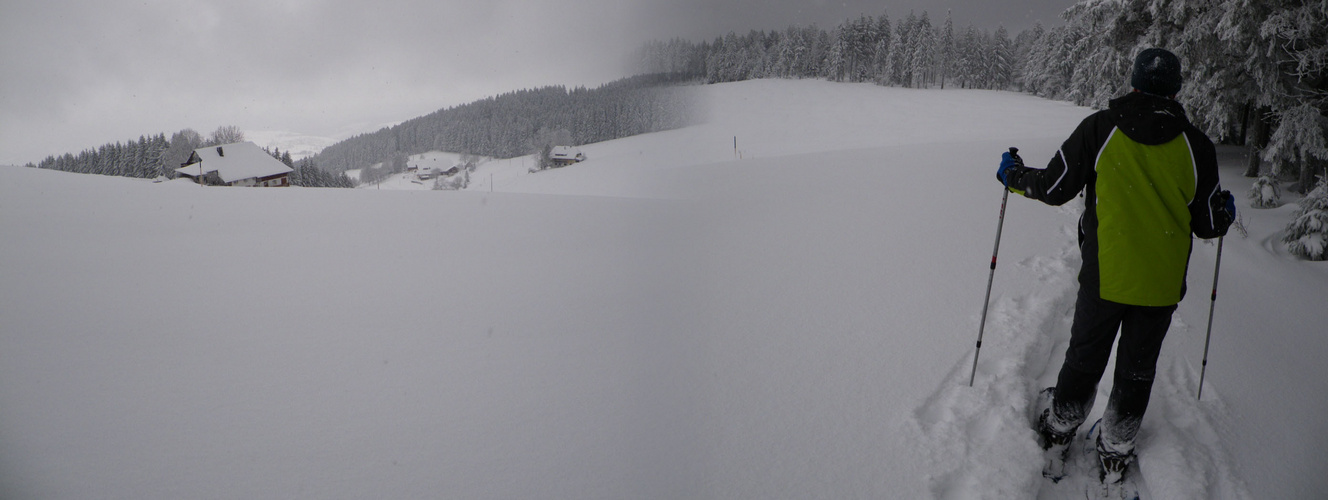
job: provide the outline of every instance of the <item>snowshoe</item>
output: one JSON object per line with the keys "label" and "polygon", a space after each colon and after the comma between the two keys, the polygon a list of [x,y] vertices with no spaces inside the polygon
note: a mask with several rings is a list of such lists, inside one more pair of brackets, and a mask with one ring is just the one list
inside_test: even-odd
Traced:
{"label": "snowshoe", "polygon": [[1135,477],[1138,467],[1132,467],[1136,459],[1132,449],[1126,453],[1117,452],[1104,445],[1101,437],[1102,423],[1100,418],[1090,429],[1085,440],[1096,444],[1091,448],[1085,442],[1085,447],[1096,451],[1097,460],[1090,460],[1096,470],[1099,483],[1089,487],[1090,499],[1095,492],[1098,498],[1113,500],[1140,500],[1140,494]]}
{"label": "snowshoe", "polygon": [[1075,432],[1060,433],[1055,431],[1048,421],[1051,415],[1051,407],[1054,388],[1047,388],[1039,393],[1036,409],[1037,420],[1034,426],[1038,436],[1038,443],[1044,451],[1045,464],[1042,474],[1054,483],[1064,478],[1065,474],[1065,463],[1069,453],[1069,447],[1073,440]]}

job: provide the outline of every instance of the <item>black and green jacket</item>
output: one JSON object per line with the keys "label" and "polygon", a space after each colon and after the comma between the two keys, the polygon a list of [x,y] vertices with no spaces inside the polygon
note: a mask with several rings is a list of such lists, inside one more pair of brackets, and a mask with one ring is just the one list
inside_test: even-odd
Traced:
{"label": "black and green jacket", "polygon": [[1062,205],[1084,190],[1086,208],[1079,225],[1083,265],[1079,278],[1082,287],[1094,291],[1103,299],[1128,305],[1167,306],[1179,303],[1185,292],[1185,282],[1193,234],[1205,239],[1224,235],[1231,221],[1223,205],[1213,142],[1189,122],[1182,105],[1172,100],[1142,93],[1134,93],[1111,101],[1109,108],[1087,117],[1069,137],[1044,170],[1018,166],[1008,169],[1005,180],[1011,190],[1052,205]]}

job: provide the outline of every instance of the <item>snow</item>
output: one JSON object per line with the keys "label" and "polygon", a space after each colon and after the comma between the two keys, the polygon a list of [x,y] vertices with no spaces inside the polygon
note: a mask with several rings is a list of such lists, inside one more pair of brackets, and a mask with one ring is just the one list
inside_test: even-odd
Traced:
{"label": "snow", "polygon": [[[1010,199],[976,384],[967,386],[1001,195],[993,174],[1001,152],[1014,145],[1031,164],[1045,162],[1089,109],[1006,92],[913,90],[811,81],[771,80],[697,87],[712,115],[694,127],[580,147],[589,159],[573,166],[530,174],[527,158],[483,162],[465,191],[216,188],[0,167],[0,422],[0,489],[6,498],[1057,498],[1042,478],[1027,407],[1060,367],[1076,290],[1075,206],[1051,207],[1015,196]],[[1324,490],[1328,370],[1322,362],[1328,267],[1287,256],[1278,236],[1295,205],[1266,210],[1242,209],[1249,237],[1227,237],[1203,401],[1196,400],[1216,246],[1197,242],[1183,301],[1164,347],[1153,402],[1139,437],[1140,469],[1153,498],[1311,498]],[[1223,149],[1223,185],[1237,192],[1247,186],[1236,151]]]}

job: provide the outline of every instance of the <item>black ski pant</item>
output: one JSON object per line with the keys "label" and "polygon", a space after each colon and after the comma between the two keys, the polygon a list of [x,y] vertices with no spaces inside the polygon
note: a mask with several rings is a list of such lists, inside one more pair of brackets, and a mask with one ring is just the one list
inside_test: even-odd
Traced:
{"label": "black ski pant", "polygon": [[1157,307],[1124,305],[1099,298],[1095,292],[1081,287],[1078,294],[1070,341],[1053,398],[1053,410],[1058,430],[1075,430],[1085,421],[1094,404],[1097,387],[1104,373],[1118,330],[1120,334],[1113,384],[1103,419],[1102,439],[1114,450],[1132,453],[1134,440],[1148,404],[1156,370],[1156,363],[1176,305]]}

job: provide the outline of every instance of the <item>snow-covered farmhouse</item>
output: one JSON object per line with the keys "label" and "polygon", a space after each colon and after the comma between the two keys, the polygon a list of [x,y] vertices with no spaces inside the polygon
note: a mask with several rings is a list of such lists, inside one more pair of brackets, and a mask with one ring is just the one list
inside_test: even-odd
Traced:
{"label": "snow-covered farmhouse", "polygon": [[289,176],[293,170],[251,142],[242,142],[196,149],[182,167],[175,170],[177,174],[188,177],[204,185],[245,186],[273,187],[290,185]]}
{"label": "snow-covered farmhouse", "polygon": [[571,165],[586,159],[585,155],[578,149],[566,146],[555,146],[550,153],[550,159],[554,167],[561,167]]}

